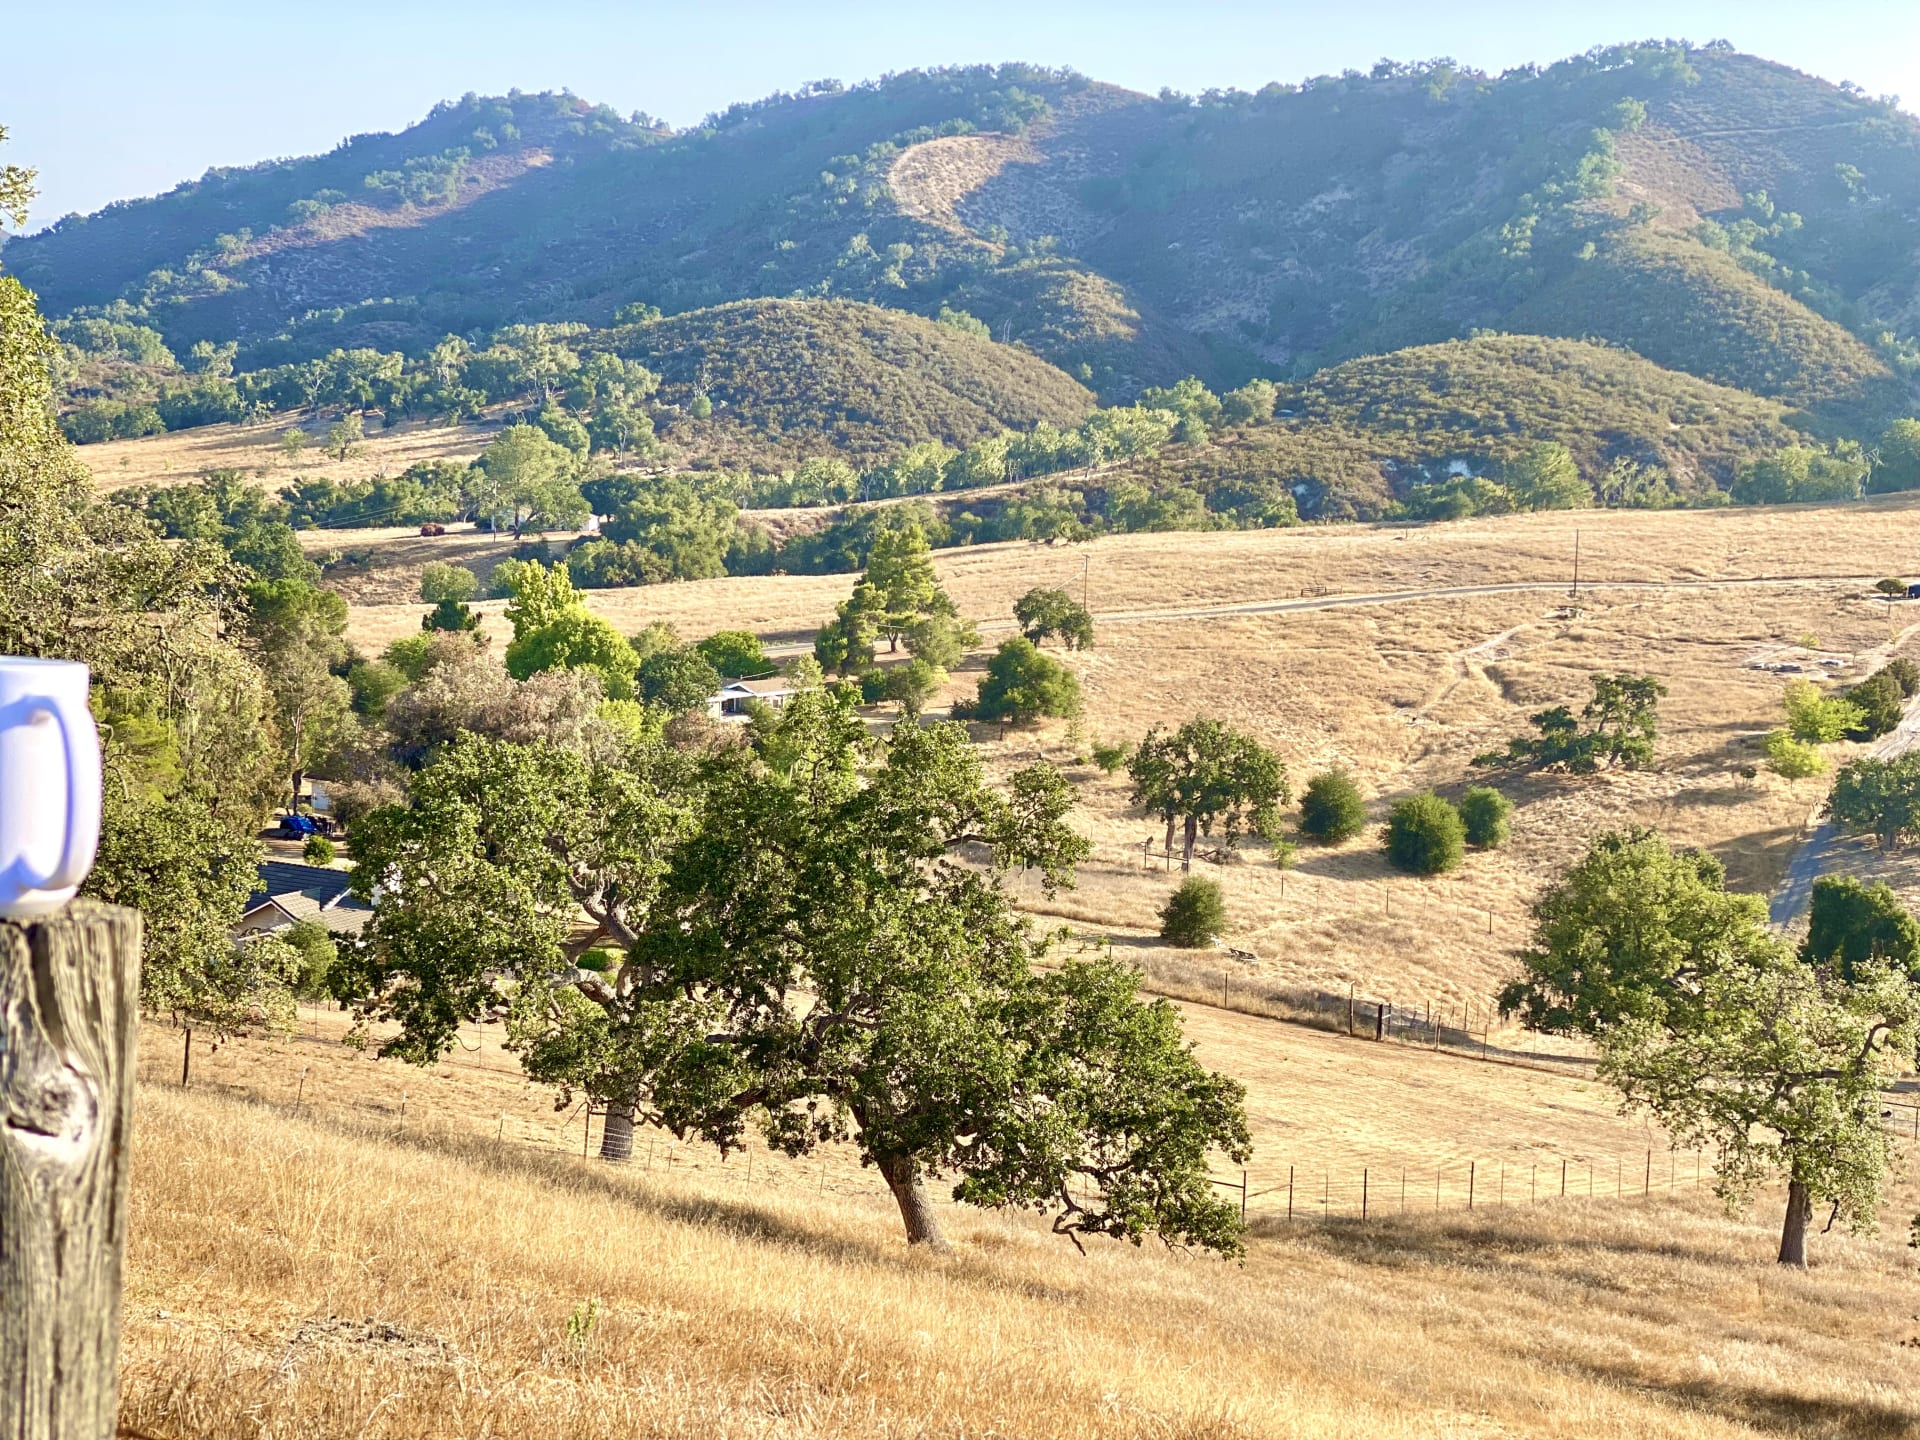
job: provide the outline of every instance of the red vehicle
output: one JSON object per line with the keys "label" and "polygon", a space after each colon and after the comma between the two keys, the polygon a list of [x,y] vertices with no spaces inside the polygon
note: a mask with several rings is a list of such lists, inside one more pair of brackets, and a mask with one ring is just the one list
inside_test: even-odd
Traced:
{"label": "red vehicle", "polygon": [[421,525],[419,533],[424,537],[434,537],[446,535],[445,525],[435,522],[429,522]]}

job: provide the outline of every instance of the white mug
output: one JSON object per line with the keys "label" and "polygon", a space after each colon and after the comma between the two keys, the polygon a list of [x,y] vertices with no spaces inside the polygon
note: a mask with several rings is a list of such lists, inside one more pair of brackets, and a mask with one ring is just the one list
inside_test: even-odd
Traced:
{"label": "white mug", "polygon": [[89,709],[89,673],[86,665],[65,661],[0,656],[0,917],[30,918],[49,914],[68,902],[91,869],[100,837],[102,765],[98,733]]}

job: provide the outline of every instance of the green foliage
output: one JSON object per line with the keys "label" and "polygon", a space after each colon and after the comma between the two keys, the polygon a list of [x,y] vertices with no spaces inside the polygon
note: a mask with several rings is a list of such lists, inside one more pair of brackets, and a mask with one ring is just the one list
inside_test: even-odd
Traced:
{"label": "green foliage", "polygon": [[478,580],[472,571],[463,567],[442,562],[430,562],[423,568],[420,586],[421,598],[429,603],[460,602],[471,600],[478,591]]}
{"label": "green foliage", "polygon": [[1457,869],[1464,857],[1466,833],[1460,810],[1430,791],[1397,800],[1390,809],[1384,847],[1390,861],[1397,867],[1417,875],[1433,875]]}
{"label": "green foliage", "polygon": [[1014,604],[1014,615],[1025,637],[1039,644],[1057,635],[1068,649],[1078,650],[1090,648],[1093,640],[1093,622],[1091,614],[1067,592],[1058,588],[1035,587],[1021,596]]}
{"label": "green foliage", "polygon": [[1890,678],[1897,687],[1902,697],[1909,699],[1920,693],[1920,665],[1904,657],[1897,657],[1876,673]]}
{"label": "green foliage", "polygon": [[1366,806],[1358,786],[1346,771],[1335,769],[1317,774],[1310,779],[1302,795],[1300,829],[1303,834],[1327,844],[1336,844],[1358,835],[1366,826]]}
{"label": "green foliage", "polygon": [[1496,789],[1489,787],[1469,787],[1462,796],[1458,808],[1467,843],[1477,848],[1487,849],[1503,846],[1511,836],[1510,816],[1513,808],[1512,801]]}
{"label": "green foliage", "polygon": [[303,847],[303,858],[307,864],[318,866],[331,866],[335,858],[335,849],[331,841],[326,836],[313,835],[308,837]]}
{"label": "green foliage", "polygon": [[1171,851],[1176,824],[1184,828],[1183,864],[1190,864],[1198,834],[1212,836],[1218,824],[1224,843],[1231,848],[1244,831],[1269,839],[1279,834],[1279,812],[1291,798],[1285,769],[1279,757],[1245,732],[1210,718],[1197,718],[1168,733],[1156,727],[1139,743],[1127,763],[1135,803],[1166,823],[1166,848]]}
{"label": "green foliage", "polygon": [[[1049,886],[1066,881],[1088,847],[1062,825],[1072,791],[1045,766],[1015,774],[1007,794],[989,788],[960,726],[902,727],[878,747],[843,701],[814,688],[752,736],[753,746],[720,750],[696,767],[656,744],[603,763],[547,748],[463,740],[420,773],[407,805],[373,814],[357,831],[362,873],[390,877],[341,990],[402,1029],[383,1049],[425,1063],[449,1048],[459,1022],[512,996],[508,1036],[531,1075],[605,1107],[733,1150],[752,1126],[790,1157],[844,1140],[888,1180],[913,1241],[939,1244],[923,1186],[944,1176],[966,1204],[1052,1208],[1061,1234],[1163,1238],[1237,1253],[1238,1215],[1208,1184],[1208,1154],[1244,1157],[1248,1144],[1239,1086],[1201,1070],[1181,1042],[1173,1008],[1136,999],[1138,976],[1103,959],[1072,958],[1047,972],[1000,885],[1008,866],[1033,865]],[[581,906],[621,947],[611,972],[578,971],[562,943]]]}
{"label": "green foliage", "polygon": [[1784,504],[1857,499],[1868,468],[1864,460],[1843,456],[1830,456],[1805,446],[1796,446],[1744,463],[1738,468],[1730,495],[1739,504]]}
{"label": "green foliage", "polygon": [[574,456],[532,425],[514,424],[501,431],[474,464],[471,485],[478,515],[491,521],[508,523],[517,537],[525,526],[574,526],[588,518],[588,508],[573,477]]}
{"label": "green foliage", "polygon": [[1674,851],[1656,831],[1607,832],[1590,840],[1586,855],[1534,903],[1532,942],[1521,954],[1523,974],[1503,990],[1499,1004],[1505,1013],[1517,1013],[1530,1029],[1595,1036],[1625,1019],[1664,1023],[1673,1009],[1697,1004],[1697,997],[1679,982],[1714,965],[1760,966],[1776,944],[1768,928],[1765,902],[1758,896],[1726,892],[1724,868],[1705,852]]}
{"label": "green foliage", "polygon": [[1159,913],[1161,920],[1160,937],[1169,944],[1185,948],[1200,948],[1210,945],[1226,927],[1227,919],[1223,894],[1218,882],[1203,877],[1193,876],[1186,879],[1170,897]]}
{"label": "green foliage", "polygon": [[1095,742],[1092,748],[1092,758],[1096,766],[1105,774],[1111,775],[1125,766],[1132,753],[1132,747],[1124,743]]}
{"label": "green foliage", "polygon": [[1581,477],[1572,455],[1564,445],[1548,442],[1535,445],[1502,466],[1501,477],[1512,497],[1515,508],[1524,511],[1582,508],[1592,506],[1594,499],[1593,490]]}
{"label": "green foliage", "polygon": [[275,933],[275,937],[299,957],[291,987],[297,999],[312,1002],[331,998],[331,977],[338,955],[336,942],[324,926],[315,921],[301,920]]}
{"label": "green foliage", "polygon": [[1824,772],[1826,761],[1816,746],[1799,739],[1788,729],[1771,731],[1766,738],[1765,745],[1769,768],[1775,773],[1789,780],[1809,778]]}
{"label": "green foliage", "polygon": [[1920,488],[1920,420],[1905,418],[1894,421],[1885,431],[1875,448],[1871,476],[1867,488],[1869,493],[1877,494],[1904,491]]}
{"label": "green foliage", "polygon": [[1804,965],[1837,967],[1842,978],[1850,984],[1873,963],[1881,962],[1911,977],[1920,977],[1920,924],[1884,883],[1867,885],[1849,876],[1821,876],[1813,882],[1809,927],[1797,954]]}
{"label": "green foliage", "polygon": [[629,644],[606,621],[588,611],[575,593],[565,567],[529,563],[514,572],[512,599],[505,612],[515,631],[504,655],[507,672],[517,680],[555,669],[585,669],[597,674],[606,697],[617,700],[632,697],[639,660]]}
{"label": "green foliage", "polygon": [[648,656],[639,666],[639,695],[644,702],[672,714],[703,713],[722,683],[722,674],[698,646],[685,646],[658,650]]}
{"label": "green foliage", "polygon": [[1716,1149],[1715,1190],[1731,1207],[1746,1203],[1761,1183],[1780,1177],[1791,1183],[1780,1260],[1804,1265],[1805,1227],[1812,1205],[1832,1202],[1836,1216],[1858,1231],[1871,1227],[1894,1146],[1880,1119],[1879,1091],[1910,1062],[1920,1029],[1920,997],[1910,977],[1877,964],[1858,968],[1849,981],[1832,969],[1802,966],[1775,939],[1746,963],[1733,964],[1722,954],[1705,954],[1699,975],[1686,977],[1687,1003],[1668,1007],[1664,1023],[1628,1018],[1602,1031],[1600,1077],[1619,1089],[1628,1106],[1646,1111],[1681,1145],[1711,1145]]}
{"label": "green foliage", "polygon": [[946,680],[946,671],[924,659],[914,658],[903,663],[890,666],[884,671],[883,698],[898,703],[905,718],[919,718],[926,703]]}
{"label": "green foliage", "polygon": [[1884,849],[1912,842],[1920,833],[1920,755],[1909,753],[1888,761],[1865,757],[1849,762],[1838,771],[1827,805],[1832,818],[1847,830],[1875,835]]}
{"label": "green foliage", "polygon": [[1018,637],[1002,642],[988,663],[986,675],[978,682],[978,698],[968,712],[972,718],[1005,724],[1024,725],[1045,717],[1072,718],[1081,712],[1081,693],[1078,678],[1068,667],[1039,651],[1031,641]]}
{"label": "green foliage", "polygon": [[758,637],[751,632],[735,630],[716,631],[695,644],[695,648],[715,669],[719,677],[726,679],[765,676],[775,668],[766,655]]}
{"label": "green foliage", "polygon": [[1476,765],[1524,765],[1542,769],[1561,769],[1573,773],[1591,773],[1607,764],[1635,771],[1651,766],[1658,721],[1658,703],[1668,692],[1653,676],[1623,674],[1592,676],[1593,697],[1577,716],[1565,706],[1553,707],[1529,717],[1538,734],[1510,739],[1507,750],[1477,757]]}
{"label": "green foliage", "polygon": [[1882,670],[1847,690],[1845,700],[1859,711],[1861,717],[1847,732],[1849,739],[1870,740],[1889,733],[1899,725],[1904,715],[1904,696],[1898,679]]}
{"label": "green foliage", "polygon": [[1817,686],[1807,680],[1795,680],[1786,686],[1782,698],[1789,729],[1794,738],[1810,744],[1834,743],[1864,724],[1864,712],[1848,698],[1822,695]]}
{"label": "green foliage", "polygon": [[418,636],[404,637],[391,643],[383,654],[385,662],[399,672],[408,682],[416,682],[423,677],[432,661],[431,635],[422,634]]}

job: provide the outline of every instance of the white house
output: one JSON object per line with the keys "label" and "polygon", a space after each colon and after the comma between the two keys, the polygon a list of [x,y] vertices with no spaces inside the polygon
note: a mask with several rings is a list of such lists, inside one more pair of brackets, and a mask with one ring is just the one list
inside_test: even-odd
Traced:
{"label": "white house", "polygon": [[784,678],[775,677],[765,679],[728,681],[710,698],[708,708],[710,716],[717,718],[746,718],[750,703],[756,701],[776,710],[783,708],[788,698],[797,692],[796,687]]}

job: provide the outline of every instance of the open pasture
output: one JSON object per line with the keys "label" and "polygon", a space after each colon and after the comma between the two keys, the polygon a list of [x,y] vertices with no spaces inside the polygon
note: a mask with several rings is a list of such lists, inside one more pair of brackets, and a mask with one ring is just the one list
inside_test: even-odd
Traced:
{"label": "open pasture", "polygon": [[[746,1181],[743,1161],[615,1169],[566,1151],[495,1138],[501,1099],[519,1083],[455,1059],[444,1081],[314,1042],[237,1042],[202,1060],[193,1091],[171,1082],[179,1036],[156,1027],[145,1036],[126,1303],[124,1433],[163,1437],[696,1436],[1072,1435],[1101,1437],[1664,1436],[1708,1440],[1787,1433],[1847,1440],[1910,1435],[1920,1399],[1910,1363],[1913,1260],[1893,1225],[1882,1238],[1821,1237],[1811,1273],[1772,1267],[1774,1196],[1736,1222],[1691,1187],[1645,1200],[1558,1200],[1359,1221],[1294,1222],[1258,1210],[1244,1265],[1099,1243],[1082,1256],[1033,1220],[953,1209],[950,1259],[908,1253],[880,1183],[844,1165]],[[1640,1139],[1577,1082],[1330,1038],[1266,1022],[1188,1012],[1206,1056],[1244,1060],[1263,1148],[1287,1136],[1337,1155],[1380,1154],[1382,1144],[1450,1145],[1463,1127],[1516,1138],[1562,1126],[1573,1144]],[[373,1109],[406,1085],[415,1110]],[[310,1069],[302,1106],[288,1077]]]}

